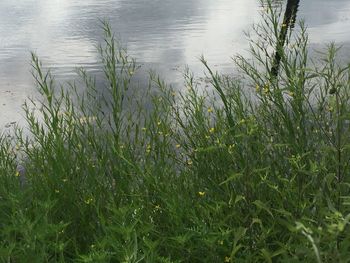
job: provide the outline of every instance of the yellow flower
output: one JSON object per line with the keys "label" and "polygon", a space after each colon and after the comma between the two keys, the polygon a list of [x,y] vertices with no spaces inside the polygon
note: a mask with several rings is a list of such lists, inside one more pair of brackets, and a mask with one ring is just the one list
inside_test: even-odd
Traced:
{"label": "yellow flower", "polygon": [[160,120],[159,122],[158,120],[157,125],[160,126],[162,122]]}
{"label": "yellow flower", "polygon": [[238,123],[239,124],[243,124],[247,121],[245,119],[241,119]]}
{"label": "yellow flower", "polygon": [[147,145],[146,152],[149,153],[150,153],[151,149],[151,145]]}
{"label": "yellow flower", "polygon": [[180,148],[182,146],[180,144],[176,144],[176,148]]}
{"label": "yellow flower", "polygon": [[15,176],[17,177],[21,176],[20,175],[19,171],[16,171]]}
{"label": "yellow flower", "polygon": [[222,240],[218,241],[219,246],[220,245],[223,245],[224,241],[223,243],[223,240]]}
{"label": "yellow flower", "polygon": [[224,260],[224,262],[231,262],[231,261],[230,257],[226,256]]}
{"label": "yellow flower", "polygon": [[282,27],[287,27],[287,25],[288,24],[284,23],[283,22]]}
{"label": "yellow flower", "polygon": [[59,193],[60,191],[56,189],[55,192],[55,193]]}
{"label": "yellow flower", "polygon": [[89,198],[85,200],[86,205],[87,204],[91,204],[93,200],[93,198]]}
{"label": "yellow flower", "polygon": [[255,87],[256,92],[260,92],[260,87],[257,83],[256,85],[256,89]]}
{"label": "yellow flower", "polygon": [[187,163],[188,165],[192,165],[193,164],[192,160],[188,160]]}
{"label": "yellow flower", "polygon": [[207,111],[209,112],[207,113],[212,113],[213,111],[213,110],[210,106]]}
{"label": "yellow flower", "polygon": [[213,127],[209,129],[209,133],[214,133],[215,132],[215,128]]}
{"label": "yellow flower", "polygon": [[202,191],[204,192],[200,191],[199,190],[198,195],[202,197],[206,195],[206,192]]}
{"label": "yellow flower", "polygon": [[147,128],[143,127],[141,130],[145,132],[146,130],[147,132]]}
{"label": "yellow flower", "polygon": [[263,93],[266,94],[268,94],[270,91],[270,89],[268,85],[265,85],[263,89]]}
{"label": "yellow flower", "polygon": [[229,153],[233,153],[235,146],[235,144],[232,144],[228,146],[228,151]]}

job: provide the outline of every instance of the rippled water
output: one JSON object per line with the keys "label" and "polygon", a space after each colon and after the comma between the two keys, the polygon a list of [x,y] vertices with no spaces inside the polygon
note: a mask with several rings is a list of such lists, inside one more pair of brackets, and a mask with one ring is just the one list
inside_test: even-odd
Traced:
{"label": "rippled water", "polygon": [[[243,30],[248,30],[253,22],[259,20],[259,0],[253,0],[104,0],[0,0],[0,110],[0,126],[20,119],[21,105],[26,97],[32,95],[35,90],[30,72],[30,51],[35,51],[46,66],[52,68],[58,79],[64,80],[74,78],[74,67],[83,65],[93,72],[99,70],[98,64],[99,58],[95,48],[103,36],[97,19],[108,19],[114,30],[133,56],[146,68],[153,68],[163,75],[171,83],[180,83],[181,73],[174,68],[182,68],[186,63],[196,72],[203,71],[197,58],[204,53],[208,61],[217,69],[228,73],[232,69],[231,56],[247,49]],[[344,45],[345,58],[350,57],[348,53],[350,45],[350,0],[301,0],[298,17],[305,19],[309,29],[311,46],[317,47],[331,41]]]}

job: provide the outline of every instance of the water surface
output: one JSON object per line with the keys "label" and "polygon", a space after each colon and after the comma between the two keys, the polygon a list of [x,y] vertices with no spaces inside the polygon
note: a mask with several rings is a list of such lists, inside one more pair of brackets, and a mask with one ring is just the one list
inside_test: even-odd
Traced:
{"label": "water surface", "polygon": [[[30,51],[35,51],[42,60],[45,66],[51,68],[59,80],[75,79],[75,66],[83,66],[93,73],[99,72],[99,57],[96,51],[96,46],[101,40],[102,32],[97,19],[108,19],[112,27],[129,51],[145,69],[152,68],[158,71],[170,84],[179,85],[181,81],[181,70],[187,63],[196,73],[201,74],[203,69],[197,59],[202,53],[215,69],[228,73],[233,71],[231,56],[247,50],[247,43],[243,31],[249,29],[254,21],[258,21],[260,8],[258,0],[110,0],[0,0],[0,7],[0,111],[0,127],[21,119],[21,106],[25,98],[34,94],[35,89],[30,72]],[[348,53],[350,45],[350,0],[301,0],[298,17],[305,19],[309,29],[311,47],[319,47],[331,41],[344,45],[344,59],[350,57]]]}

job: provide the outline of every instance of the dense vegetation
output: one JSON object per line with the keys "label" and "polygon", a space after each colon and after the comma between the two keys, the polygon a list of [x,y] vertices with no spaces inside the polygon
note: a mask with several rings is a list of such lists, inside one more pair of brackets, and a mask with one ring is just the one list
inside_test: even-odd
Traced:
{"label": "dense vegetation", "polygon": [[[42,99],[28,101],[24,106],[27,125],[23,130],[17,126],[14,137],[2,136],[0,147],[0,262],[305,262],[350,262],[349,220],[350,216],[350,102],[350,68],[337,63],[336,48],[332,45],[313,62],[308,56],[307,33],[302,23],[288,36],[283,47],[279,45],[278,34],[284,24],[280,25],[280,13],[269,5],[262,13],[262,22],[254,27],[251,43],[251,58],[237,57],[233,60],[240,70],[240,77],[235,79],[212,72],[207,62],[202,60],[211,89],[206,88],[189,71],[185,72],[185,89],[181,91],[172,90],[158,77],[152,74],[148,88],[133,90],[132,77],[139,68],[115,40],[108,25],[104,22],[105,42],[99,49],[104,67],[107,87],[96,87],[94,80],[82,68],[79,72],[86,89],[82,92],[72,83],[66,87],[59,87],[48,72],[44,72],[37,57],[33,55],[34,76]],[[278,77],[270,75],[275,53],[274,46],[281,57]]]}

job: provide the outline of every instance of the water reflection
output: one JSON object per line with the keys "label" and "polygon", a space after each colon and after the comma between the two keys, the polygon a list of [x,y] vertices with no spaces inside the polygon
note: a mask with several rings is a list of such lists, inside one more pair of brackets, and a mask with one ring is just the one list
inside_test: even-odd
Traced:
{"label": "water reflection", "polygon": [[310,33],[310,39],[311,43],[324,43],[332,41],[339,43],[349,43],[350,39],[350,2],[347,0],[338,0],[334,1],[324,0],[307,0],[301,2],[300,9],[301,17],[305,19]]}
{"label": "water reflection", "polygon": [[[29,51],[36,51],[46,66],[51,67],[59,80],[71,79],[75,76],[74,66],[86,66],[89,71],[97,73],[99,69],[99,57],[96,51],[96,46],[101,40],[102,34],[97,22],[99,18],[107,18],[129,51],[145,68],[154,68],[172,84],[181,84],[181,73],[173,69],[182,68],[186,63],[197,73],[202,73],[203,69],[197,59],[202,53],[214,68],[229,74],[233,70],[230,56],[247,50],[247,42],[242,32],[249,29],[252,23],[259,18],[259,0],[179,0],[175,2],[170,0],[39,0],[0,0],[0,14],[2,21],[0,28],[0,110],[7,113],[0,116],[0,126],[5,123],[20,119],[20,106],[26,97],[33,94],[33,83],[30,73],[30,58]],[[305,0],[300,3],[298,16],[305,19],[309,28],[311,45],[316,45],[330,41],[336,41],[349,46],[350,34],[350,3],[346,0]],[[274,0],[274,4],[287,3],[282,0]]]}

